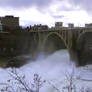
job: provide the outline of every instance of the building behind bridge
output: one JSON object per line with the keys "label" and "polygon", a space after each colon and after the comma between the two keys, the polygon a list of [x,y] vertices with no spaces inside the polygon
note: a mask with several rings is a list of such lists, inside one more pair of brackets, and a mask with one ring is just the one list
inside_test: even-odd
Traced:
{"label": "building behind bridge", "polygon": [[[63,35],[64,37],[68,35],[69,34],[65,32],[67,34],[64,34],[64,30],[65,31],[71,32],[74,33],[73,36],[74,37],[76,37],[72,39],[74,40],[75,42],[78,35],[79,34],[81,33],[81,29],[84,28],[82,29],[88,28],[92,28],[92,24],[90,23],[91,24],[86,24],[85,27],[81,27],[83,28],[78,27],[78,28],[73,26],[75,25],[71,23],[68,24],[68,27],[64,27],[63,24],[63,22],[56,22],[54,27],[52,28],[50,28],[46,25],[37,25],[31,26],[21,29],[21,31],[18,29],[20,28],[19,23],[19,17],[10,16],[6,16],[4,17],[0,17],[0,57],[12,57],[24,54],[27,53],[25,54],[32,52],[34,52],[34,49],[37,50],[37,45],[38,47],[37,41],[39,44],[39,42],[43,42],[41,41],[38,42],[39,39],[39,37],[41,34],[45,34],[45,33],[47,34],[52,31],[53,32],[54,30],[54,34],[56,32],[60,33],[58,32],[62,31],[60,32],[65,35]],[[88,44],[86,47],[88,48],[87,46],[89,46],[90,47],[92,46],[91,43],[92,41],[89,41]],[[87,39],[85,40],[89,40],[89,35],[88,38],[86,37]],[[91,40],[91,36],[90,34],[90,38]],[[72,31],[71,30],[72,28]],[[32,49],[29,49],[30,48]]]}
{"label": "building behind bridge", "polygon": [[0,21],[2,25],[2,31],[5,32],[11,32],[18,29],[19,27],[19,17],[10,16],[6,16],[4,17],[0,17]]}
{"label": "building behind bridge", "polygon": [[92,23],[88,24],[85,24],[85,27],[88,28],[92,28]]}

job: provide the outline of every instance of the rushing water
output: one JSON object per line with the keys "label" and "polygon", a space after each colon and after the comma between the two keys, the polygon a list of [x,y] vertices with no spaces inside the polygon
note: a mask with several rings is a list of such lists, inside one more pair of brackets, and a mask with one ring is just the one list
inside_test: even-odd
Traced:
{"label": "rushing water", "polygon": [[[35,61],[29,61],[29,63],[19,68],[19,72],[20,70],[21,74],[25,74],[26,76],[26,80],[28,81],[32,80],[34,74],[36,73],[40,75],[43,79],[47,81],[43,86],[40,91],[41,92],[51,92],[56,90],[49,84],[47,83],[49,82],[57,87],[57,88],[62,89],[62,87],[66,85],[67,83],[68,82],[64,79],[66,79],[66,75],[72,75],[73,72],[73,75],[76,80],[74,80],[75,83],[77,87],[83,86],[84,87],[90,87],[91,89],[92,85],[92,65],[87,65],[83,67],[76,67],[75,63],[71,61],[70,60],[68,52],[65,50],[62,50],[58,51],[52,54],[53,55],[46,56],[42,53],[40,53],[38,57],[37,57]],[[10,69],[10,68],[6,69],[0,69],[0,82],[6,82],[6,80],[10,78],[10,77],[7,71],[11,70]]]}

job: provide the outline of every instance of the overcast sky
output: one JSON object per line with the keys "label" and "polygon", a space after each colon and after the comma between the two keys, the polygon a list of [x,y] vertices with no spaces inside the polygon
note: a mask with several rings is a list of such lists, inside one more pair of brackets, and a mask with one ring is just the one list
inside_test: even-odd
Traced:
{"label": "overcast sky", "polygon": [[76,27],[77,26],[84,26],[85,23],[91,23],[92,21],[92,0],[0,0],[0,16],[11,15],[17,16],[20,17],[20,25],[28,25],[41,24],[45,24],[50,26],[54,26],[54,23],[58,21],[63,22],[64,22],[64,25],[67,25],[69,23],[74,23]]}

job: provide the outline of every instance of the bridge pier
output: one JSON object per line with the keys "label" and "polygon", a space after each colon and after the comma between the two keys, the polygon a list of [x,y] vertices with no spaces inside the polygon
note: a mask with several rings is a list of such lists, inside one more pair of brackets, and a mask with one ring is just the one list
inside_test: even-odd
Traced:
{"label": "bridge pier", "polygon": [[72,48],[69,50],[70,60],[73,62],[75,62],[76,66],[79,66],[79,61],[78,52]]}
{"label": "bridge pier", "polygon": [[77,43],[76,41],[77,46],[76,47],[78,55],[79,61],[79,65],[81,65],[92,64],[92,33],[90,29],[90,31],[86,30],[84,30],[83,33],[82,32],[78,38]]}

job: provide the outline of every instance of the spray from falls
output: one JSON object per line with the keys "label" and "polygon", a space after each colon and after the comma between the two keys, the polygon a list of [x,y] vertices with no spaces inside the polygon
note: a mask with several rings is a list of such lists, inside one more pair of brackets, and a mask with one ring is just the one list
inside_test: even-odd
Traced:
{"label": "spray from falls", "polygon": [[[50,82],[60,89],[62,90],[62,87],[67,84],[66,80],[65,82],[66,74],[71,74],[73,70],[74,71],[74,75],[76,78],[80,78],[75,81],[77,86],[80,85],[78,86],[82,85],[83,87],[84,83],[86,87],[88,84],[89,88],[92,84],[92,82],[88,82],[84,79],[91,80],[92,76],[92,72],[90,72],[91,70],[91,66],[77,68],[75,65],[75,63],[70,61],[70,59],[69,54],[67,50],[60,50],[48,56],[46,56],[42,53],[39,54],[38,57],[36,57],[35,61],[30,61],[29,59],[29,63],[28,63],[23,66],[19,68],[18,69],[20,74],[24,74],[26,76],[26,80],[28,83],[31,79],[32,80],[34,74],[36,73],[40,75],[45,81],[46,79],[46,82],[41,89],[40,92],[49,92],[53,91],[53,92],[56,90],[47,82]],[[10,78],[10,77],[7,72],[8,71],[12,69],[9,68],[7,69],[0,69],[0,72],[2,75],[0,75],[0,83],[3,82],[4,82]],[[86,67],[89,67],[89,70],[87,70],[88,68]],[[3,74],[2,73],[3,71]]]}

